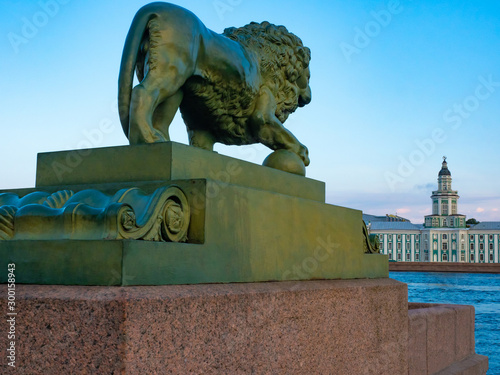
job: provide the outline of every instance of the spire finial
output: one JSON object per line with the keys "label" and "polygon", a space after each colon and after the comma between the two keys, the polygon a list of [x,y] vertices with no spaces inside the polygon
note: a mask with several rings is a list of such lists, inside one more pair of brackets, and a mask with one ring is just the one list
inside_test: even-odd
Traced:
{"label": "spire finial", "polygon": [[446,162],[447,157],[445,156],[443,156],[443,162]]}

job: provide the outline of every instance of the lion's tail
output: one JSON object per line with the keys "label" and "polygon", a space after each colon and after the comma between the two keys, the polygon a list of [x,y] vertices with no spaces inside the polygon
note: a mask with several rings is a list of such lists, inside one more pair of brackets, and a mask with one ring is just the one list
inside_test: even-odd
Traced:
{"label": "lion's tail", "polygon": [[133,79],[139,53],[139,49],[150,20],[158,15],[147,5],[138,11],[132,22],[130,29],[126,38],[122,56],[118,82],[118,104],[120,121],[122,125],[125,134],[128,138],[129,126],[129,118]]}

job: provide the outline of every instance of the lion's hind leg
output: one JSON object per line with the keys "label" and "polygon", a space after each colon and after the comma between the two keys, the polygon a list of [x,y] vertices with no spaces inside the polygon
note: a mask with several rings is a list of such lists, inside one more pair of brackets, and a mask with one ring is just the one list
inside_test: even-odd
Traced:
{"label": "lion's hind leg", "polygon": [[182,94],[181,87],[190,75],[186,70],[181,71],[171,64],[163,64],[149,71],[143,81],[132,89],[132,98],[130,109],[129,140],[130,144],[164,142],[169,140],[168,129],[182,100]]}
{"label": "lion's hind leg", "polygon": [[155,105],[158,100],[159,90],[150,83],[146,77],[142,82],[133,88],[130,109],[130,116],[128,137],[130,144],[151,143],[166,141],[165,136],[152,127],[152,119]]}
{"label": "lion's hind leg", "polygon": [[196,56],[193,56],[191,36],[184,36],[184,40],[179,40],[175,43],[160,43],[151,41],[146,59],[147,68],[145,77],[132,91],[132,99],[130,109],[129,138],[130,144],[162,142],[169,140],[168,129],[182,100],[182,87],[188,78],[194,74]]}
{"label": "lion's hind leg", "polygon": [[153,114],[153,128],[165,137],[167,141],[170,140],[169,133],[169,129],[170,125],[173,120],[183,98],[183,91],[179,89],[176,93],[165,99],[160,103],[157,106]]}

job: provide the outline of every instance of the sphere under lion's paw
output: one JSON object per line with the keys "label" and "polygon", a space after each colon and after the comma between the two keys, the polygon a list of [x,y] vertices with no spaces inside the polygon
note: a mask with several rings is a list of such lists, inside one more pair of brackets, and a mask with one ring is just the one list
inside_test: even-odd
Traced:
{"label": "sphere under lion's paw", "polygon": [[306,172],[304,163],[298,155],[288,150],[283,149],[279,149],[270,154],[263,162],[263,166],[265,166],[280,170],[298,175],[305,176]]}

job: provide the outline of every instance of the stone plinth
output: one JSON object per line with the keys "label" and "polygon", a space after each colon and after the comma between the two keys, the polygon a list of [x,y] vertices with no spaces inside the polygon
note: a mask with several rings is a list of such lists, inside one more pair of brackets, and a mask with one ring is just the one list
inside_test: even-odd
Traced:
{"label": "stone plinth", "polygon": [[[361,211],[354,210],[289,196],[227,184],[223,193],[207,197],[207,181],[197,181],[202,193],[183,188],[191,204],[192,220],[188,234],[189,240],[197,243],[181,243],[134,240],[24,240],[0,241],[0,267],[6,269],[8,263],[15,263],[19,268],[17,282],[29,284],[104,285],[150,285],[319,279],[379,278],[388,276],[388,264],[386,254],[364,254]],[[7,275],[0,273],[0,282],[6,282]]]}
{"label": "stone plinth", "polygon": [[162,143],[55,152],[43,153],[38,154],[37,167],[36,187],[40,189],[48,187],[72,185],[105,184],[126,182],[130,183],[150,181],[163,181],[193,179],[208,179],[218,181],[224,184],[228,183],[324,202],[325,198],[325,183],[230,157],[202,149],[173,142]]}
{"label": "stone plinth", "polygon": [[[389,276],[387,255],[367,252],[367,238],[364,234],[361,211],[324,203],[324,183],[188,146],[168,142],[159,144],[70,151],[40,154],[38,159],[36,191],[70,198],[47,212],[47,201],[11,208],[12,203],[4,203],[5,213],[0,212],[0,224],[5,221],[12,236],[0,243],[0,268],[5,269],[9,262],[20,266],[16,282],[27,284],[99,285],[152,285],[329,279],[381,278]],[[124,202],[117,201],[96,211],[91,199],[72,201],[72,194],[93,197],[124,195],[118,192],[140,189],[152,197],[171,186],[185,195],[189,225],[185,242],[166,242],[161,235],[163,226],[167,226],[163,207],[151,198],[146,206],[158,204],[157,209],[143,210],[152,214],[139,226],[140,209],[134,211],[132,204],[127,215],[104,216],[108,212],[123,212],[109,208]],[[145,227],[155,235],[146,240],[127,236],[128,230],[137,228],[139,233]],[[23,202],[13,195],[26,195],[29,191],[22,190],[3,194],[7,202]],[[7,282],[6,273],[0,273],[0,282]],[[108,224],[109,228],[97,226],[95,221]],[[21,225],[23,216],[29,225]]]}
{"label": "stone plinth", "polygon": [[[250,374],[405,374],[407,370],[408,315],[406,299],[407,289],[405,284],[389,279],[372,280],[328,280],[322,281],[132,287],[39,286],[17,285],[17,374],[108,374],[112,373],[135,374]],[[6,298],[6,285],[0,285],[2,307]],[[1,356],[1,373],[7,373],[5,356]],[[0,335],[0,347],[5,348],[6,335]],[[0,326],[5,333],[5,322]]]}
{"label": "stone plinth", "polygon": [[425,375],[429,374],[444,375],[485,375],[488,369],[488,358],[475,353],[474,329],[475,315],[473,306],[440,304],[409,303],[409,342],[408,353],[409,375]]}

